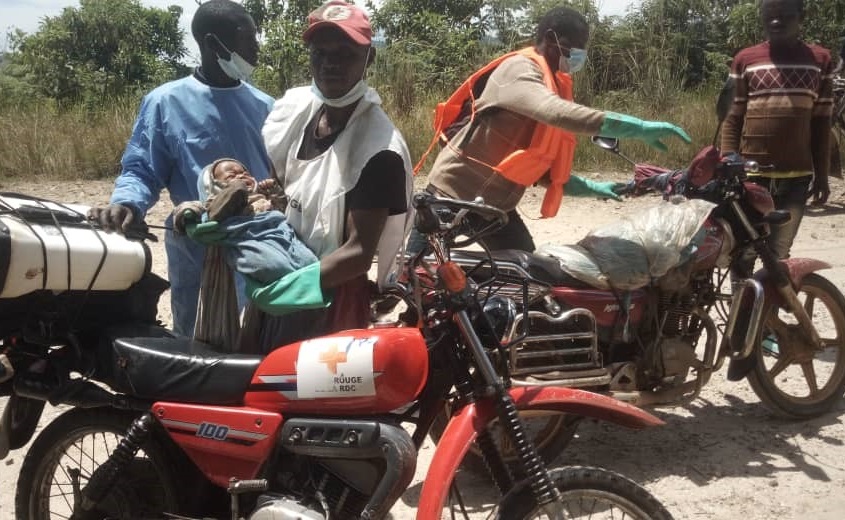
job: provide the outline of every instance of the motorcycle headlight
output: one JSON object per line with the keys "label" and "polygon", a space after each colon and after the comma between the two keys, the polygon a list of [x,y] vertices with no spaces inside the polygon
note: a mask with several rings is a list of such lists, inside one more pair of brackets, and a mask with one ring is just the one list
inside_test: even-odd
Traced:
{"label": "motorcycle headlight", "polygon": [[494,295],[487,299],[483,307],[483,312],[491,325],[496,338],[503,343],[507,343],[509,339],[508,335],[513,325],[517,315],[517,308],[513,300],[502,296]]}

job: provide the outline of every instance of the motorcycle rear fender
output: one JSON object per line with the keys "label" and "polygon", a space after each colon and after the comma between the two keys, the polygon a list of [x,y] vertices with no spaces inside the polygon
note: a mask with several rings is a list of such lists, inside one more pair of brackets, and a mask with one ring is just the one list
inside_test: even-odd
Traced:
{"label": "motorcycle rear fender", "polygon": [[[793,287],[799,287],[804,277],[809,274],[817,271],[831,268],[830,264],[821,260],[806,258],[789,258],[780,261],[785,268]],[[783,306],[785,303],[782,296],[776,287],[768,270],[764,268],[755,273],[753,278],[762,285],[765,304]],[[729,365],[727,378],[731,381],[740,381],[755,367],[757,356],[750,355],[744,359],[732,360]],[[762,325],[762,320],[757,325],[758,329]]]}
{"label": "motorcycle rear fender", "polygon": [[13,393],[7,401],[0,417],[0,460],[4,459],[8,454],[10,450],[16,450],[26,445],[34,434],[42,414],[45,405],[45,401],[27,398]]}
{"label": "motorcycle rear fender", "polygon": [[[421,491],[417,519],[439,519],[455,473],[478,432],[484,429],[497,415],[493,403],[489,401],[468,404],[451,419],[438,443]],[[523,387],[513,388],[509,390],[518,410],[545,410],[561,412],[610,422],[634,429],[640,429],[664,424],[662,420],[636,407],[600,394],[570,388],[546,386],[542,387]]]}

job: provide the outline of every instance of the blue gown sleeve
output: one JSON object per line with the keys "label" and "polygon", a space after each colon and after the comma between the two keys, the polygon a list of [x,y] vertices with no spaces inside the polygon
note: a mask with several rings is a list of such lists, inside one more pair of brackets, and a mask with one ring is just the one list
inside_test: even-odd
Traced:
{"label": "blue gown sleeve", "polygon": [[147,96],[142,103],[130,138],[121,161],[121,173],[117,178],[111,200],[111,204],[122,204],[131,207],[138,218],[143,218],[147,212],[159,199],[161,191],[168,185],[175,163],[167,143],[168,135],[162,123],[161,105]]}

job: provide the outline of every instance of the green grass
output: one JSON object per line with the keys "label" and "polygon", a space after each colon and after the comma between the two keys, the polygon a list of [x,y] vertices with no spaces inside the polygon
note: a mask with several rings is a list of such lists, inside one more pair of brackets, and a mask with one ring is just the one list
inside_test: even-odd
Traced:
{"label": "green grass", "polygon": [[103,106],[93,109],[79,107],[63,110],[47,105],[12,107],[0,111],[0,155],[3,159],[0,169],[0,178],[30,178],[34,181],[106,178],[116,176],[120,169],[120,160],[137,112],[137,100],[104,101]]}
{"label": "green grass", "polygon": [[[0,110],[0,178],[28,178],[34,181],[112,178],[119,173],[121,156],[131,131],[138,105],[138,98],[126,98],[115,100],[104,100],[102,106],[96,108],[74,107],[63,111],[48,105],[8,107]],[[679,93],[664,101],[660,110],[653,107],[653,100],[637,99],[636,95],[617,92],[591,99],[593,107],[622,112],[644,118],[670,121],[684,128],[693,138],[693,145],[686,145],[675,139],[667,141],[669,153],[660,153],[637,142],[622,142],[622,152],[637,162],[649,162],[672,168],[685,166],[701,147],[711,142],[716,123],[713,107],[717,92]],[[415,162],[427,148],[432,136],[431,121],[435,104],[442,95],[420,96],[410,110],[398,110],[390,92],[385,95],[385,108],[405,137]],[[581,137],[575,160],[575,170],[581,172],[626,171],[630,166],[621,159],[590,144],[588,137]],[[433,153],[421,173],[426,173],[433,159]]]}

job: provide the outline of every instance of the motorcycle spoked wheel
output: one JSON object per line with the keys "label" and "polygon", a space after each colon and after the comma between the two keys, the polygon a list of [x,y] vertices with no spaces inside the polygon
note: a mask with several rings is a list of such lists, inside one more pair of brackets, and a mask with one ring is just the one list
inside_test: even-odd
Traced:
{"label": "motorcycle spoked wheel", "polygon": [[[550,411],[519,411],[520,416],[524,423],[538,453],[544,463],[549,464],[560,455],[575,435],[580,417],[549,410]],[[509,436],[499,426],[498,419],[494,419],[490,424],[491,434],[495,442],[503,456],[504,462],[512,468],[518,459]],[[461,468],[477,474],[488,476],[489,472],[485,463],[479,447],[474,442],[461,463]],[[439,443],[450,417],[447,411],[443,410],[435,419],[429,432],[435,444]]]}
{"label": "motorcycle spoked wheel", "polygon": [[764,325],[757,340],[758,345],[771,334],[776,338],[779,352],[775,355],[758,346],[752,355],[757,357],[754,367],[747,377],[751,387],[767,408],[777,415],[790,418],[808,418],[818,416],[831,410],[845,393],[845,297],[829,280],[813,272],[804,278],[797,292],[823,342],[824,348],[819,352],[802,339],[798,323],[793,314],[775,306],[764,308]]}
{"label": "motorcycle spoked wheel", "polygon": [[[75,500],[72,473],[79,469],[79,488],[83,489],[94,470],[105,461],[123,437],[136,414],[129,414],[110,409],[86,409],[74,408],[55,419],[37,437],[28,451],[20,471],[15,498],[16,520],[66,519],[71,517]],[[161,517],[163,512],[179,512],[179,507],[176,492],[176,476],[164,447],[150,437],[125,471],[121,472],[110,492],[100,504],[92,517],[124,520]]]}
{"label": "motorcycle spoked wheel", "polygon": [[[560,503],[566,519],[589,519],[593,520],[622,518],[634,520],[672,520],[672,516],[659,501],[644,488],[635,482],[617,473],[599,468],[574,466],[556,469],[549,472],[551,478],[561,495]],[[495,518],[499,520],[522,520],[550,518],[536,503],[527,482],[523,480],[500,501],[498,511]]]}

